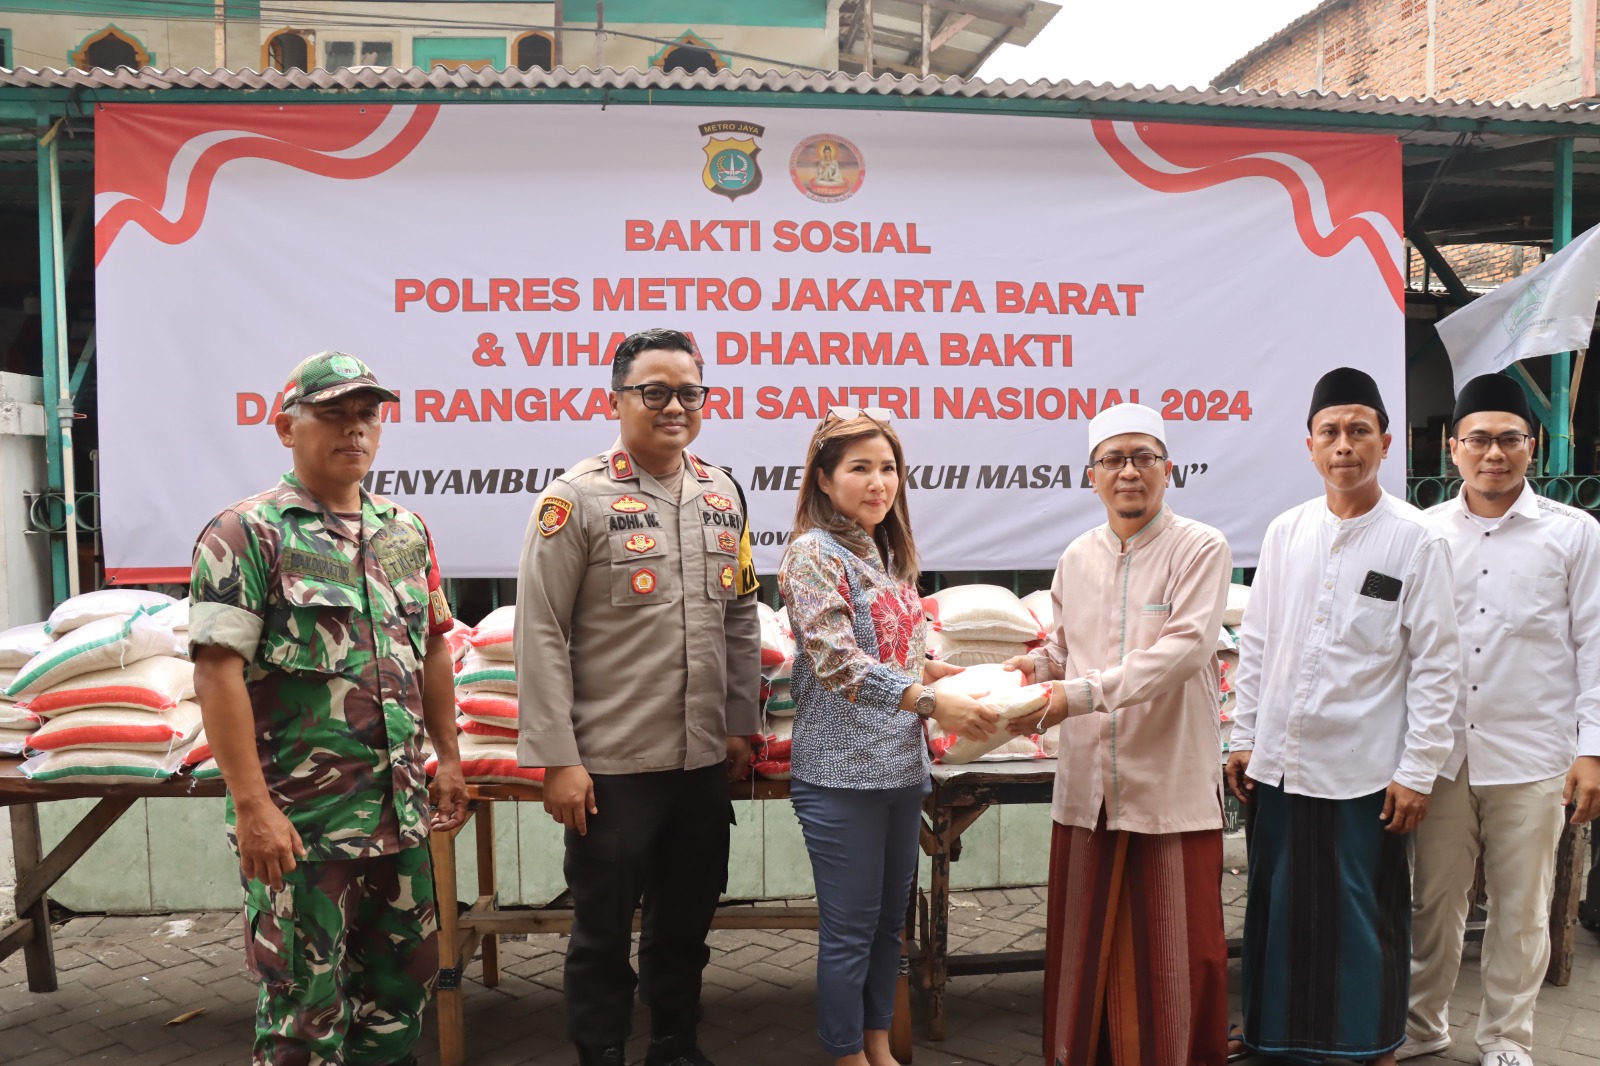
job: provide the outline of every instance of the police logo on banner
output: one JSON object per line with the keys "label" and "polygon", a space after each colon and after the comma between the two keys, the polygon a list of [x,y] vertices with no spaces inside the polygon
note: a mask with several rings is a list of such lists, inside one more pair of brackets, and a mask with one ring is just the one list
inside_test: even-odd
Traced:
{"label": "police logo on banner", "polygon": [[764,126],[742,121],[720,121],[701,124],[698,132],[711,139],[702,147],[707,161],[702,171],[702,182],[709,191],[732,200],[755,191],[762,183],[762,174],[756,157],[761,151],[754,139],[764,134]]}

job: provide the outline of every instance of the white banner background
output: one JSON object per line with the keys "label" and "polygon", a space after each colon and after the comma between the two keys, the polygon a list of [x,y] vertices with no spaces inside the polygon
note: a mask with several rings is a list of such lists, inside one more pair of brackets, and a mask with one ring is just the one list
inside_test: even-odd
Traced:
{"label": "white banner background", "polygon": [[[1103,407],[1109,390],[1173,412],[1168,443],[1183,482],[1167,494],[1174,510],[1222,528],[1240,565],[1253,565],[1268,520],[1321,490],[1304,445],[1307,404],[1314,380],[1332,366],[1354,365],[1374,374],[1399,422],[1405,409],[1402,316],[1380,260],[1401,253],[1392,225],[1318,256],[1302,236],[1399,210],[1399,149],[1391,140],[1280,134],[1189,128],[1215,160],[1262,154],[1262,136],[1282,138],[1279,162],[1322,177],[1298,230],[1287,182],[1245,173],[1190,192],[1156,191],[1134,180],[1106,153],[1089,121],[818,109],[450,105],[441,107],[418,145],[381,173],[337,180],[284,161],[245,157],[222,161],[202,200],[187,165],[228,138],[229,113],[277,109],[113,105],[101,113],[97,208],[100,420],[104,535],[108,569],[132,580],[145,568],[185,567],[201,524],[231,502],[271,486],[290,461],[250,393],[271,404],[288,370],[304,355],[330,347],[361,356],[403,399],[374,467],[383,490],[430,522],[447,576],[512,576],[534,495],[525,491],[465,493],[471,471],[519,469],[535,483],[612,443],[616,428],[605,420],[417,421],[419,390],[468,390],[572,389],[605,388],[608,366],[527,364],[516,334],[598,333],[602,350],[612,335],[663,324],[692,332],[704,352],[708,385],[743,392],[743,419],[708,418],[693,451],[733,470],[750,495],[760,571],[775,570],[795,500],[774,469],[801,465],[815,416],[763,417],[756,390],[866,389],[849,402],[878,407],[883,387],[919,391],[920,418],[898,420],[915,481],[964,485],[908,490],[925,569],[1045,568],[1104,512],[1083,481],[1087,418],[935,417],[935,390],[989,391],[1058,389]],[[984,311],[773,310],[782,279],[938,279],[973,282]],[[918,334],[930,365],[860,366],[718,362],[729,335],[819,333]],[[432,311],[419,299],[396,311],[397,279],[471,279],[481,301],[491,278],[573,278],[580,301],[574,311]],[[752,278],[763,294],[756,310],[595,311],[594,278]],[[777,251],[775,226],[782,221],[913,223],[926,254]],[[998,313],[996,282],[1140,285],[1133,314],[1099,314]],[[865,157],[865,179],[850,199],[827,204],[804,197],[789,174],[790,151],[817,133],[849,139]],[[754,220],[762,229],[761,251],[627,251],[625,221]],[[762,186],[731,202],[703,186],[705,122],[758,123]],[[1072,364],[1051,366],[941,365],[939,335],[1071,335]],[[132,222],[111,233],[107,221],[137,182],[169,221],[202,203],[203,219],[188,239],[166,244]],[[360,156],[393,135],[413,109],[398,108],[361,146],[322,157]],[[274,121],[314,125],[349,107],[304,106]],[[1125,143],[1158,142],[1177,128],[1118,124]],[[1397,435],[1383,483],[1403,492],[1404,436]],[[504,348],[504,365],[480,365],[473,355],[486,332]],[[1004,487],[1017,468],[1041,468],[1046,487]],[[403,492],[385,471],[408,471],[419,491]],[[985,468],[1007,467],[998,487],[981,487]],[[1194,169],[1142,152],[1168,174]]]}

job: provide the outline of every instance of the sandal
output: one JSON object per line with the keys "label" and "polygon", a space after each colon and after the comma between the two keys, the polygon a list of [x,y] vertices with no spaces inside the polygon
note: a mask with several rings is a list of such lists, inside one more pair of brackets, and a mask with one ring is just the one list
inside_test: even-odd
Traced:
{"label": "sandal", "polygon": [[1227,1062],[1233,1062],[1241,1060],[1251,1055],[1252,1053],[1242,1038],[1242,1027],[1236,1023],[1229,1023],[1227,1038]]}

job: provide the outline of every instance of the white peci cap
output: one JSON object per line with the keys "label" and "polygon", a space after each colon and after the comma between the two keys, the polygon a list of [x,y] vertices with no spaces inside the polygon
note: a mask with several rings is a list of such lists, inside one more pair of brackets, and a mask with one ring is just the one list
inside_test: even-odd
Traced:
{"label": "white peci cap", "polygon": [[1160,414],[1152,408],[1137,403],[1122,403],[1106,409],[1092,419],[1089,426],[1089,449],[1091,456],[1098,446],[1106,440],[1123,434],[1134,433],[1146,434],[1153,437],[1166,448],[1164,422]]}

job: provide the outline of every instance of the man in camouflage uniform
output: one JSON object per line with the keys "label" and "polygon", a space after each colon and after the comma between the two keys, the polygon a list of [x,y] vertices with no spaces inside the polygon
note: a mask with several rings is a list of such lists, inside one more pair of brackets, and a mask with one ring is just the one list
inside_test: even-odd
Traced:
{"label": "man in camouflage uniform", "polygon": [[633,913],[643,900],[637,985],[653,1016],[646,1066],[710,1066],[697,1045],[702,971],[710,957],[705,938],[727,876],[732,811],[727,780],[743,776],[751,752],[746,738],[760,728],[758,705],[760,638],[743,498],[732,476],[685,451],[698,433],[705,396],[700,363],[689,338],[675,330],[653,329],[626,338],[613,355],[611,401],[621,437],[607,452],[581,460],[553,483],[534,508],[520,563],[515,633],[518,673],[539,681],[519,688],[519,763],[546,767],[544,807],[566,830],[564,871],[575,909],[564,974],[567,1029],[584,1066],[622,1066],[636,979],[629,961]]}
{"label": "man in camouflage uniform", "polygon": [[[253,1061],[264,1066],[384,1066],[414,1062],[411,1051],[437,970],[436,919],[427,833],[459,826],[467,809],[454,723],[452,660],[443,634],[452,622],[429,535],[421,519],[360,486],[380,443],[382,402],[396,400],[358,359],[323,352],[304,361],[291,373],[274,426],[295,462],[276,487],[224,509],[199,536],[193,560],[190,642],[207,736],[228,787],[227,835],[240,860],[246,896],[247,955],[261,978]],[[432,817],[420,743],[424,724],[440,756]]]}

